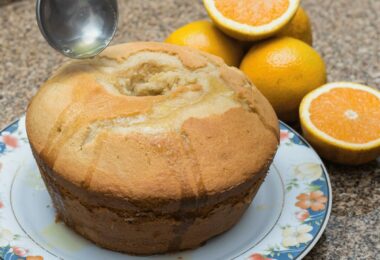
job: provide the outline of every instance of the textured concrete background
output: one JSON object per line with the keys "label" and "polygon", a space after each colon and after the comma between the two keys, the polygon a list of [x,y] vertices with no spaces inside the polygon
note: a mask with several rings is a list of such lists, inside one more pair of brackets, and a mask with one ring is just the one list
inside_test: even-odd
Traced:
{"label": "textured concrete background", "polygon": [[[313,22],[314,38],[314,45],[324,58],[328,67],[329,81],[342,80],[360,82],[380,89],[380,0],[304,0],[302,4],[310,15]],[[345,167],[327,163],[327,168],[330,173],[333,190],[333,208],[331,217],[325,233],[306,259],[379,259],[380,255],[380,162],[373,162],[359,167]],[[34,1],[26,0],[0,6],[0,128],[4,126],[24,113],[28,101],[36,91],[38,87],[65,59],[48,46],[39,33],[34,16]],[[206,18],[206,13],[200,1],[186,0],[130,0],[120,1],[120,13],[119,30],[113,43],[143,40],[163,40],[168,33],[189,21]]]}

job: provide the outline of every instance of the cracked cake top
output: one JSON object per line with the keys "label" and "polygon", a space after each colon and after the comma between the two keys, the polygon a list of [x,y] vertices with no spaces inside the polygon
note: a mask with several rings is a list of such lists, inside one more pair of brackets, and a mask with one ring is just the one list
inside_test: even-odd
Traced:
{"label": "cracked cake top", "polygon": [[56,175],[56,181],[67,183],[70,188],[113,197],[118,197],[132,201],[141,199],[172,200],[206,196],[232,189],[250,179],[267,166],[273,157],[278,143],[278,120],[270,104],[241,71],[225,64],[217,57],[189,48],[160,43],[148,43],[141,42],[117,45],[107,48],[101,55],[92,59],[70,61],[58,70],[40,89],[31,102],[27,112],[27,132],[33,150]]}

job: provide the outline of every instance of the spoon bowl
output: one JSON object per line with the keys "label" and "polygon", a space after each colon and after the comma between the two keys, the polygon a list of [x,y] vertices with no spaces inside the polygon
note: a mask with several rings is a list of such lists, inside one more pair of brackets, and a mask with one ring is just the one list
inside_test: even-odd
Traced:
{"label": "spoon bowl", "polygon": [[66,56],[72,58],[88,58],[96,55],[106,48],[111,41],[117,29],[118,11],[117,0],[37,0],[36,9],[37,20],[41,33],[47,41],[52,47]]}

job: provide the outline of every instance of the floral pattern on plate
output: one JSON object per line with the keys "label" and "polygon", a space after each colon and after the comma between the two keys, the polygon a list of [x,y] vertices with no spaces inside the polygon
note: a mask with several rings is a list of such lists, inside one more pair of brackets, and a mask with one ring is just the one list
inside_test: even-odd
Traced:
{"label": "floral pattern on plate", "polygon": [[[285,184],[286,192],[291,199],[296,202],[289,205],[293,208],[294,216],[286,219],[283,223],[280,220],[278,224],[281,230],[281,241],[266,244],[267,248],[261,251],[256,251],[247,258],[251,260],[286,259],[296,259],[304,256],[306,251],[310,248],[311,243],[315,243],[322,225],[326,225],[331,209],[331,195],[327,173],[322,163],[310,162],[305,162],[293,166]],[[293,146],[295,145],[309,147],[309,145],[297,134],[285,124],[281,123],[280,138],[282,145]]]}
{"label": "floral pattern on plate", "polygon": [[[40,256],[35,256],[29,255],[29,250],[21,246],[17,243],[22,239],[21,235],[17,234],[12,231],[1,225],[1,219],[2,213],[7,206],[3,201],[0,195],[0,259],[9,260],[20,260],[24,259],[31,260],[35,260],[44,259]],[[19,121],[17,121],[12,124],[0,132],[0,156],[11,152],[15,152],[21,145],[27,143],[27,138],[23,135],[23,131],[18,129],[18,125]],[[0,160],[0,174],[5,174],[2,172],[3,164]]]}

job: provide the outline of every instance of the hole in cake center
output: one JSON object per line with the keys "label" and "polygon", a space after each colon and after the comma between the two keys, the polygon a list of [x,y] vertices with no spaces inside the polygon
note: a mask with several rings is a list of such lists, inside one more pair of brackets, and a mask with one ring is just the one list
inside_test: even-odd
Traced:
{"label": "hole in cake center", "polygon": [[120,65],[107,67],[109,77],[102,80],[103,83],[106,82],[106,88],[128,96],[151,96],[164,95],[173,92],[180,87],[185,87],[195,85],[199,83],[199,71],[192,71],[183,66],[182,62],[176,57],[161,53],[144,52],[130,56],[127,61]]}
{"label": "hole in cake center", "polygon": [[162,95],[171,90],[173,85],[179,79],[166,74],[167,69],[161,65],[149,63],[144,63],[135,69],[134,68],[134,73],[125,79],[120,79],[122,85],[125,91],[129,92],[129,95],[138,96],[153,96]]}

